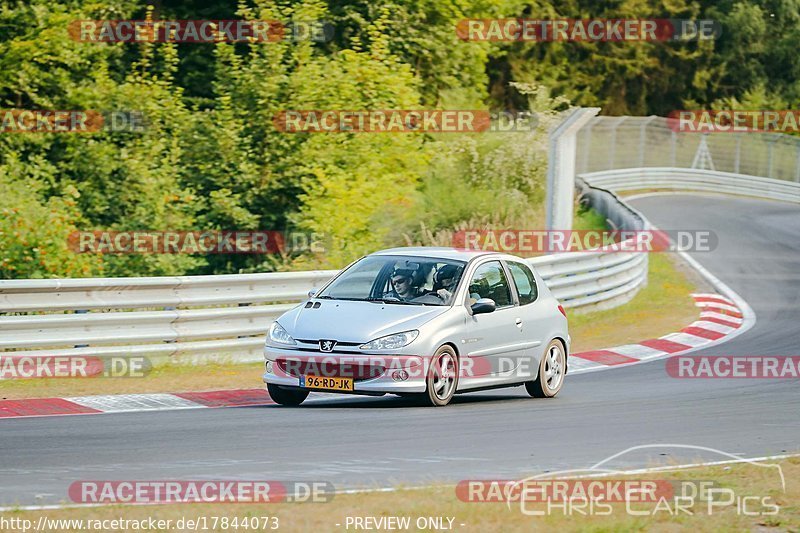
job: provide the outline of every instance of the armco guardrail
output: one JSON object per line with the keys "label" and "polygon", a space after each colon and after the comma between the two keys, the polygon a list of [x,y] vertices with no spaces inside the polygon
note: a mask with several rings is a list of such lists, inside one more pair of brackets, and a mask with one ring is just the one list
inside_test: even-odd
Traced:
{"label": "armco guardrail", "polygon": [[580,178],[597,187],[617,191],[647,189],[660,189],[723,193],[755,197],[796,203],[800,203],[800,183],[754,176],[709,170],[656,167],[627,168],[580,174]]}
{"label": "armco guardrail", "polygon": [[7,314],[0,317],[0,356],[75,355],[102,357],[144,355],[159,361],[180,357],[209,359],[258,360],[269,322],[304,298],[308,290],[321,285],[333,276],[337,271],[311,271],[306,272],[142,278],[103,278],[0,281],[0,312]]}
{"label": "armco guardrail", "polygon": [[[135,355],[151,357],[155,363],[176,359],[256,361],[260,359],[266,331],[271,320],[306,298],[307,290],[325,283],[336,271],[145,278],[22,280],[0,281],[0,337],[0,356],[24,357],[37,355],[106,357]],[[536,257],[530,261],[565,307],[582,308],[617,305],[631,298],[647,278],[647,256],[643,253],[603,250]]]}

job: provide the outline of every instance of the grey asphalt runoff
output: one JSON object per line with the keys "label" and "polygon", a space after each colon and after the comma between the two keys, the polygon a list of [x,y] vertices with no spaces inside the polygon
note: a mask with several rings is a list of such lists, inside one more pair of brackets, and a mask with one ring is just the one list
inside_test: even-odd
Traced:
{"label": "grey asphalt runoff", "polygon": [[[792,379],[677,379],[667,376],[664,360],[619,369],[569,376],[559,396],[551,400],[530,399],[521,387],[458,396],[448,408],[418,408],[395,396],[330,398],[292,409],[274,406],[0,420],[0,506],[47,504],[67,501],[67,487],[76,480],[231,480],[330,481],[339,488],[374,487],[452,482],[464,479],[508,479],[557,470],[586,468],[609,456],[638,445],[662,444],[666,446],[627,453],[603,466],[610,468],[632,468],[674,463],[726,460],[727,456],[665,445],[678,444],[709,447],[747,458],[800,451],[800,381]],[[632,203],[662,229],[711,229],[720,239],[716,251],[692,254],[702,265],[740,294],[756,312],[757,323],[751,330],[729,342],[695,353],[714,355],[797,355],[800,351],[800,208],[789,204],[734,198],[671,195],[638,199]]]}

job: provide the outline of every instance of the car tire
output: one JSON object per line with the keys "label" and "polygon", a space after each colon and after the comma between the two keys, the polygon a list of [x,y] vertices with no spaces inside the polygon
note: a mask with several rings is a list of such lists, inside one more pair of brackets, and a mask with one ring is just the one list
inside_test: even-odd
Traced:
{"label": "car tire", "polygon": [[549,344],[542,357],[540,362],[538,374],[536,379],[525,383],[526,390],[530,396],[538,398],[550,398],[555,397],[563,386],[566,367],[566,357],[564,345],[558,340],[554,340]]}
{"label": "car tire", "polygon": [[299,406],[307,397],[309,395],[309,391],[303,390],[294,390],[281,388],[280,386],[272,384],[267,384],[267,389],[270,397],[275,403],[286,406]]}
{"label": "car tire", "polygon": [[448,345],[442,345],[435,353],[431,360],[426,379],[426,393],[421,394],[417,397],[423,405],[440,407],[449,404],[457,389],[459,378],[459,361],[454,349]]}

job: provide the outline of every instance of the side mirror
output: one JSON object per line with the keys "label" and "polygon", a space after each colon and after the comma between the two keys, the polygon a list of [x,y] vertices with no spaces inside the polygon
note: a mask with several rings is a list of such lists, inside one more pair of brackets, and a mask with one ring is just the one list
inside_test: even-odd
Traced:
{"label": "side mirror", "polygon": [[308,298],[313,298],[317,292],[318,291],[317,287],[312,289],[307,292]]}
{"label": "side mirror", "polygon": [[494,300],[487,298],[481,298],[470,307],[473,315],[481,314],[490,313],[495,311],[496,307]]}

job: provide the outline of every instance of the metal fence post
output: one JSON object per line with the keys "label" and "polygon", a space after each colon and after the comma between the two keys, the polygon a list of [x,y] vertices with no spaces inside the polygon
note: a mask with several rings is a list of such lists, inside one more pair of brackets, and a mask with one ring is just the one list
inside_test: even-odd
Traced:
{"label": "metal fence post", "polygon": [[799,183],[800,183],[800,143],[795,142],[795,147],[796,151],[795,172],[795,181]]}
{"label": "metal fence post", "polygon": [[643,121],[640,127],[639,144],[639,167],[644,167],[645,151],[645,141],[646,129],[649,124],[656,116],[650,116],[647,120]]}
{"label": "metal fence post", "polygon": [[550,132],[547,174],[547,199],[546,222],[547,229],[567,230],[572,229],[573,203],[575,179],[577,133],[587,122],[599,112],[600,108],[576,108],[569,112],[565,119]]}
{"label": "metal fence post", "polygon": [[768,146],[768,158],[767,177],[772,178],[773,176],[773,165],[774,153],[773,155],[774,150],[775,138],[771,138],[767,140]]}
{"label": "metal fence post", "polygon": [[590,123],[584,130],[583,152],[582,165],[582,172],[587,172],[588,170],[591,143],[592,139],[592,127],[595,123]]}
{"label": "metal fence post", "polygon": [[736,135],[736,150],[735,154],[734,173],[740,173],[740,167],[741,149],[742,133]]}
{"label": "metal fence post", "polygon": [[609,164],[608,169],[610,170],[615,168],[616,138],[616,133],[617,127],[628,117],[619,117],[619,119],[614,125],[611,130],[611,147],[609,153]]}
{"label": "metal fence post", "polygon": [[676,159],[676,153],[677,135],[675,131],[671,131],[671,151],[670,155],[671,167],[675,167],[677,162]]}

